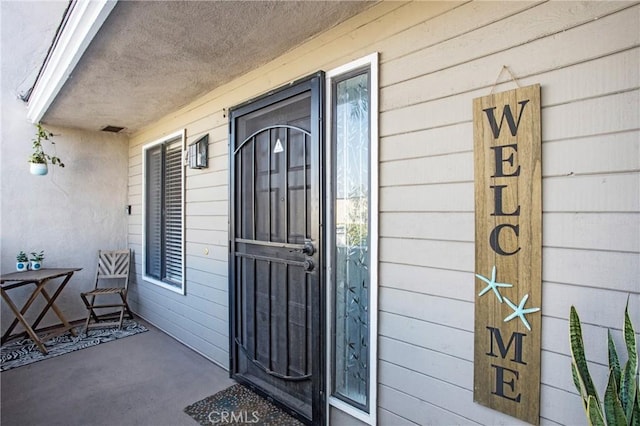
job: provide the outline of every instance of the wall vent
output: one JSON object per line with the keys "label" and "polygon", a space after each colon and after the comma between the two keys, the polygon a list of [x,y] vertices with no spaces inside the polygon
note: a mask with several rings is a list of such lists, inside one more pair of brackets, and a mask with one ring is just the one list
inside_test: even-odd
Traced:
{"label": "wall vent", "polygon": [[123,130],[125,128],[123,127],[108,125],[101,129],[101,131],[117,133]]}

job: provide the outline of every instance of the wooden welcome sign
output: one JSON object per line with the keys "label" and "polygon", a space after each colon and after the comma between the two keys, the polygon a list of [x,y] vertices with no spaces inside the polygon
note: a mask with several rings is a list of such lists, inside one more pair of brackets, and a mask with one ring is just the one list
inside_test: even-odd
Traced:
{"label": "wooden welcome sign", "polygon": [[475,283],[474,401],[533,424],[539,424],[541,324],[541,154],[540,85],[532,86],[473,99],[475,183]]}

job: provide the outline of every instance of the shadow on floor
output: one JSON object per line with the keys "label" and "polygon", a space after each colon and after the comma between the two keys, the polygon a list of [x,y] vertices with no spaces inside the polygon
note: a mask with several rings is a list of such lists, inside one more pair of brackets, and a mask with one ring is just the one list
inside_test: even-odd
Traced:
{"label": "shadow on floor", "polygon": [[0,373],[0,421],[2,426],[49,425],[79,426],[120,425],[163,426],[198,425],[195,421],[183,412],[184,407],[234,384],[226,371],[147,323],[137,318],[149,331],[133,336],[81,350]]}

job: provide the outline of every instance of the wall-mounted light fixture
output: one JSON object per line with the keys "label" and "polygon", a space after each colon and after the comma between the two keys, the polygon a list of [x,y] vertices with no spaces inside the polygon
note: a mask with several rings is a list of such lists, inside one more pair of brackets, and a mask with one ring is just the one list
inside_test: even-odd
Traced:
{"label": "wall-mounted light fixture", "polygon": [[207,134],[188,146],[188,160],[189,168],[194,169],[200,169],[208,167],[208,141],[209,135]]}

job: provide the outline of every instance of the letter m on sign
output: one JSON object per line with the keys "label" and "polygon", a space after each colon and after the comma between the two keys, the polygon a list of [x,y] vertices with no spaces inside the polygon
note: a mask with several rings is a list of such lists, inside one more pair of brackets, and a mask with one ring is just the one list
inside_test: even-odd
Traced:
{"label": "letter m on sign", "polygon": [[498,357],[494,349],[497,347],[499,354],[503,359],[507,357],[509,351],[512,346],[514,347],[513,354],[514,355],[511,361],[524,365],[527,363],[523,361],[522,349],[523,343],[523,338],[526,337],[526,334],[515,332],[512,334],[506,346],[501,334],[500,329],[492,327],[486,327],[490,333],[490,351],[485,354],[494,357]]}

